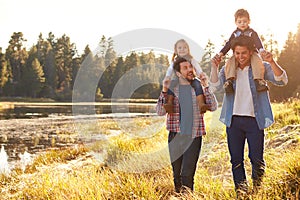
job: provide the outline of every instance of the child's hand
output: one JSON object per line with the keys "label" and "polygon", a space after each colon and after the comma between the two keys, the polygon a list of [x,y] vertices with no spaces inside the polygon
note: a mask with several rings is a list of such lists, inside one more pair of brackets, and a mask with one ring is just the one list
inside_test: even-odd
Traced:
{"label": "child's hand", "polygon": [[166,92],[167,92],[168,88],[169,89],[171,82],[171,78],[169,77],[165,77],[163,81],[163,91]]}
{"label": "child's hand", "polygon": [[203,87],[208,87],[209,85],[208,77],[206,73],[202,72],[199,76],[199,78]]}

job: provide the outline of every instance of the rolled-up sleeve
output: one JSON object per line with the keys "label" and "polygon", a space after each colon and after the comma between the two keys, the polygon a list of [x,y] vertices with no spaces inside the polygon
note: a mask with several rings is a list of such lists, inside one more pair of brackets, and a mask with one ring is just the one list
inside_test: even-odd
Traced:
{"label": "rolled-up sleeve", "polygon": [[280,81],[284,82],[285,86],[288,82],[288,78],[286,72],[287,71],[283,71],[283,72],[280,76],[276,76],[274,75],[275,82],[276,81]]}
{"label": "rolled-up sleeve", "polygon": [[271,63],[265,62],[264,61],[265,71],[265,75],[264,79],[269,81],[273,84],[277,86],[283,86],[287,84],[288,80],[287,74],[286,73],[284,69],[283,72],[280,76],[275,76],[274,72],[270,64]]}
{"label": "rolled-up sleeve", "polygon": [[164,93],[162,91],[157,101],[156,107],[156,111],[157,115],[162,116],[166,114],[166,112],[163,106],[165,101],[166,101],[167,93]]}
{"label": "rolled-up sleeve", "polygon": [[214,94],[209,87],[205,87],[204,90],[204,94],[206,103],[208,106],[210,111],[214,111],[217,110],[218,106],[218,103],[216,98]]}
{"label": "rolled-up sleeve", "polygon": [[210,82],[210,90],[213,92],[215,92],[219,89],[220,83],[219,79],[218,81],[214,83]]}

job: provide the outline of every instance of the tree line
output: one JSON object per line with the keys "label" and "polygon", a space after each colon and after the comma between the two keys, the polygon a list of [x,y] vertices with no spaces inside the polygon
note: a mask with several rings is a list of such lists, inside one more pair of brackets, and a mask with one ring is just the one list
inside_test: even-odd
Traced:
{"label": "tree line", "polygon": [[[57,39],[51,31],[45,40],[40,33],[37,43],[31,47],[29,51],[22,45],[26,40],[21,32],[14,32],[12,35],[5,53],[0,52],[0,58],[1,62],[0,71],[0,95],[3,97],[16,97],[51,98],[60,101],[71,101],[73,89],[75,79],[80,68],[88,63],[91,65],[89,76],[97,75],[96,71],[102,71],[102,74],[97,85],[96,99],[106,98],[110,98],[115,85],[124,74],[134,68],[140,66],[144,66],[143,69],[138,71],[139,74],[132,74],[131,80],[138,80],[146,82],[150,79],[155,83],[160,83],[169,64],[168,56],[162,54],[157,55],[152,51],[146,52],[131,52],[124,57],[118,56],[113,47],[113,40],[104,36],[100,39],[99,48],[96,52],[92,52],[87,44],[82,55],[78,55],[76,45],[70,41],[70,37],[64,35]],[[151,98],[158,95],[160,84],[145,84],[133,94],[135,98]],[[92,77],[86,77],[86,82],[87,80]],[[157,76],[153,77],[154,72]]]}
{"label": "tree line", "polygon": [[[169,59],[167,55],[161,54],[157,54],[151,50],[148,52],[137,52],[133,51],[124,56],[120,56],[115,52],[112,38],[101,37],[99,43],[99,47],[96,51],[92,52],[87,44],[83,53],[79,56],[75,43],[72,43],[69,36],[64,35],[57,38],[51,31],[45,39],[41,33],[36,43],[28,51],[24,46],[25,39],[22,32],[14,32],[9,40],[9,44],[4,53],[0,47],[0,97],[17,97],[50,98],[59,101],[68,101],[72,100],[72,95],[77,74],[84,65],[90,65],[90,73],[85,73],[86,79],[97,78],[97,83],[90,88],[96,88],[95,95],[96,100],[113,97],[124,98],[128,97],[128,91],[132,92],[129,98],[157,98],[161,88],[161,84],[169,63]],[[272,34],[261,36],[265,48],[273,53],[277,59],[279,64],[285,68],[289,78],[289,82],[287,86],[283,88],[274,87],[270,86],[272,100],[283,100],[293,97],[297,97],[300,91],[300,82],[298,81],[297,74],[300,61],[300,23],[296,33],[289,33],[283,49],[279,52],[277,43]],[[215,53],[215,45],[209,40],[205,48],[203,57],[198,59],[201,66],[206,73],[210,74],[210,60]],[[76,93],[83,93],[88,92],[88,83],[85,83],[86,88],[82,90],[76,90]],[[114,93],[116,87],[123,88]],[[84,94],[77,94],[78,95],[84,97]]]}

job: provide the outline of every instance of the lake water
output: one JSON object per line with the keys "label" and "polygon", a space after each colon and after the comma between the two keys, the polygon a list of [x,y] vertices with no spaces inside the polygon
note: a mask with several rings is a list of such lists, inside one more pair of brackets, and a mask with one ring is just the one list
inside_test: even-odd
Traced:
{"label": "lake water", "polygon": [[[85,120],[86,124],[94,119],[103,119],[115,117],[122,118],[145,116],[151,116],[155,115],[155,102],[136,102],[132,103],[120,102],[86,103],[46,103],[0,102],[0,146],[2,150],[0,154],[0,164],[4,165],[8,159],[8,161],[20,160],[22,155],[26,152],[28,152],[32,155],[50,148],[60,148],[74,145],[82,142],[81,138],[73,138],[67,134],[74,131],[69,127],[73,127],[73,117]],[[7,154],[9,158],[5,158]]]}
{"label": "lake water", "polygon": [[0,106],[0,120],[6,119],[23,118],[29,118],[48,117],[60,115],[66,116],[77,115],[86,115],[116,113],[155,113],[155,103],[152,101],[144,103],[142,102],[136,102],[132,103],[128,102],[114,102],[92,103],[33,103],[29,103],[17,102],[13,103],[7,102],[3,103],[2,108]]}

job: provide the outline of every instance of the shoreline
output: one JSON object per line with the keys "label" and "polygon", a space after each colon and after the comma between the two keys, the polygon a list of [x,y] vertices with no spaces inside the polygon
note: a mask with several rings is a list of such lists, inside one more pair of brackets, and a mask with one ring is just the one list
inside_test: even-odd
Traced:
{"label": "shoreline", "polygon": [[32,154],[34,154],[45,151],[50,148],[62,148],[84,143],[97,138],[100,140],[109,135],[113,132],[120,131],[120,127],[123,128],[124,124],[128,124],[133,120],[145,118],[161,118],[154,113],[119,113],[115,114],[82,115],[74,116],[56,116],[27,119],[6,119],[0,120],[0,146],[5,144],[5,149],[9,157],[9,160],[14,160],[18,159],[18,154],[26,151]]}

